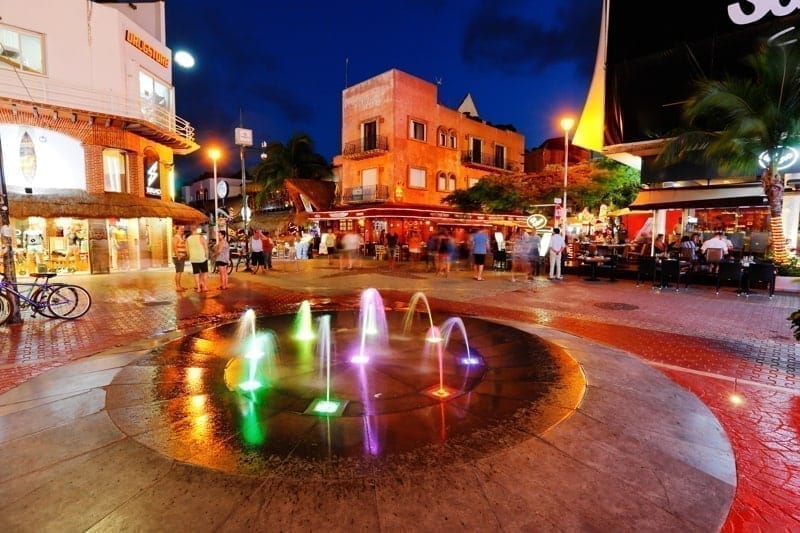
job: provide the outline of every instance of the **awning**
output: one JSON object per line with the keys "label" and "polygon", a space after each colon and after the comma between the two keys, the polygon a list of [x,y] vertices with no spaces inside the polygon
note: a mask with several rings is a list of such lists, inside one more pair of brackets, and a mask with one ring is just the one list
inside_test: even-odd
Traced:
{"label": "awning", "polygon": [[144,198],[124,193],[106,193],[92,194],[81,191],[69,191],[64,193],[30,194],[21,194],[9,193],[9,216],[17,218],[35,216],[49,218],[65,217],[86,218],[137,218],[141,217],[170,218],[177,224],[199,224],[207,221],[207,215],[187,205],[153,198]]}
{"label": "awning", "polygon": [[437,224],[476,226],[480,225],[489,226],[496,225],[523,226],[527,224],[528,215],[474,213],[433,209],[417,206],[413,207],[400,204],[390,204],[382,207],[363,207],[355,209],[341,209],[308,213],[309,219],[318,223],[339,220],[352,220],[372,218],[414,218],[428,220]]}
{"label": "awning", "polygon": [[767,206],[767,201],[762,186],[758,184],[748,183],[749,184],[702,187],[683,187],[641,190],[629,208],[639,210],[697,208],[735,207],[750,207]]}

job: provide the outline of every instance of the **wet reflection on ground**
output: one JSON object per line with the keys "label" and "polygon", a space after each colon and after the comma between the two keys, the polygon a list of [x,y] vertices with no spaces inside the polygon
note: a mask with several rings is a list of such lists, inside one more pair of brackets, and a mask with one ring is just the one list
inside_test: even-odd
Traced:
{"label": "wet reflection on ground", "polygon": [[[427,315],[412,323],[407,334],[403,334],[403,312],[389,312],[386,316],[390,335],[387,348],[371,347],[367,364],[356,364],[350,359],[362,344],[357,311],[330,312],[330,373],[314,341],[296,341],[291,336],[297,316],[287,315],[257,318],[255,329],[259,332],[274,332],[275,352],[259,360],[257,369],[248,368],[241,339],[237,339],[238,322],[212,328],[160,347],[144,359],[121,370],[107,390],[107,410],[120,429],[139,442],[170,457],[228,472],[257,475],[271,473],[310,476],[335,470],[339,477],[371,475],[471,460],[536,436],[571,413],[584,395],[585,380],[578,364],[557,348],[535,336],[510,327],[475,318],[462,319],[467,336],[451,334],[441,360],[425,344]],[[337,417],[307,413],[310,404],[321,397],[343,402]],[[262,386],[248,392],[237,388],[231,382],[255,374]],[[443,399],[425,393],[441,383],[453,394]],[[480,359],[481,365],[463,364],[468,345],[470,354]],[[439,325],[449,317],[435,314],[431,318]],[[312,314],[315,323],[324,314]]]}

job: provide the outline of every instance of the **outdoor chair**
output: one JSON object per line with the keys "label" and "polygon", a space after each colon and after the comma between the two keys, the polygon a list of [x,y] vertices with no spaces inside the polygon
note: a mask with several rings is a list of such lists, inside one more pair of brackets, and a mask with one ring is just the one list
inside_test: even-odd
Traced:
{"label": "outdoor chair", "polygon": [[772,298],[774,294],[776,273],[774,264],[770,263],[759,262],[750,264],[744,276],[746,281],[743,285],[743,291],[746,296],[750,296],[750,289],[754,283],[761,283],[766,284],[769,297]]}
{"label": "outdoor chair", "polygon": [[675,285],[675,291],[678,292],[681,279],[684,279],[684,288],[688,288],[689,278],[689,264],[685,262],[682,263],[679,259],[662,259],[659,266],[660,274],[660,280],[659,289],[668,288],[670,281],[674,281]]}
{"label": "outdoor chair", "polygon": [[618,258],[615,254],[608,257],[608,261],[604,263],[597,265],[597,270],[600,272],[604,272],[608,274],[610,281],[616,281],[616,275],[618,263]]}
{"label": "outdoor chair", "polygon": [[721,285],[724,282],[736,282],[737,294],[741,294],[742,271],[742,267],[739,263],[731,262],[720,262],[716,282],[716,294],[719,294]]}
{"label": "outdoor chair", "polygon": [[385,258],[387,254],[386,246],[384,245],[375,245],[375,259],[377,260],[381,260]]}
{"label": "outdoor chair", "polygon": [[711,271],[714,272],[718,271],[720,263],[722,262],[724,254],[722,249],[716,248],[708,248],[705,253],[706,263],[708,264]]}
{"label": "outdoor chair", "polygon": [[655,258],[648,256],[644,256],[639,259],[638,265],[636,285],[639,286],[643,280],[649,280],[652,286],[655,286],[656,266]]}

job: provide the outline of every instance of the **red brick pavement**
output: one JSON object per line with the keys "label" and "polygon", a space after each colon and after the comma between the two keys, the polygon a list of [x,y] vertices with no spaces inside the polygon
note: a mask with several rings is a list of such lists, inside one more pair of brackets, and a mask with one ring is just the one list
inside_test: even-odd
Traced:
{"label": "red brick pavement", "polygon": [[[448,290],[432,290],[431,306],[454,313],[520,320],[546,325],[631,352],[647,360],[706,403],[725,427],[736,455],[738,486],[725,531],[800,531],[800,386],[797,366],[798,345],[787,335],[789,310],[800,307],[797,299],[781,297],[771,300],[720,299],[709,295],[710,291],[683,294],[679,315],[670,311],[671,295],[652,296],[647,289],[634,291],[631,282],[596,286],[577,281],[564,283],[537,282],[520,289],[501,276],[490,277],[488,284],[476,284],[465,271],[447,280],[432,280]],[[265,276],[235,275],[232,289],[204,294],[174,292],[170,272],[100,276],[75,276],[67,279],[87,287],[95,298],[91,313],[76,321],[61,321],[27,317],[22,324],[0,326],[0,393],[48,369],[141,338],[155,337],[169,330],[233,320],[249,307],[261,313],[290,312],[304,299],[312,299],[316,307],[343,303],[355,305],[363,276],[318,266],[316,271],[289,274],[298,281],[283,289],[271,283],[273,277],[287,274],[272,272]],[[595,303],[629,301],[637,314],[596,309]],[[407,290],[381,289],[385,302],[407,302],[411,293]],[[330,278],[327,291],[305,289],[307,276]],[[432,277],[399,269],[390,274],[414,284]],[[734,405],[730,398],[734,388],[746,398],[742,405]]]}

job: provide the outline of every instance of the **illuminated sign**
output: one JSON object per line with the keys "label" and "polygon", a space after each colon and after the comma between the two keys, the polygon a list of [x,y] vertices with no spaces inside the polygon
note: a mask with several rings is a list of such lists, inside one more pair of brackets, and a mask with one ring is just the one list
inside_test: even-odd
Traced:
{"label": "illuminated sign", "polygon": [[161,197],[160,180],[159,165],[159,161],[155,160],[150,165],[146,167],[145,174],[146,183],[145,186],[145,195],[159,198]]}
{"label": "illuminated sign", "polygon": [[125,40],[130,44],[165,68],[169,68],[169,60],[168,56],[164,54],[142,39],[140,37],[130,30],[126,30],[125,35]]}
{"label": "illuminated sign", "polygon": [[[782,149],[781,155],[777,166],[777,170],[781,171],[791,167],[797,163],[798,159],[798,154],[797,150],[791,147],[787,147]],[[770,163],[770,157],[769,153],[765,151],[759,156],[758,161],[760,167],[766,169]]]}
{"label": "illuminated sign", "polygon": [[543,215],[539,214],[535,214],[528,217],[526,222],[529,227],[533,228],[540,229],[546,226],[547,222],[547,218]]}
{"label": "illuminated sign", "polygon": [[794,11],[800,9],[800,3],[795,0],[787,2],[775,0],[749,0],[745,3],[749,4],[746,10],[742,9],[741,0],[727,6],[728,15],[731,21],[738,25],[745,25],[757,22],[770,13],[777,17],[785,16],[790,14]]}
{"label": "illuminated sign", "polygon": [[34,194],[45,189],[67,189],[86,190],[85,157],[84,149],[79,140],[55,131],[28,125],[8,124],[0,123],[0,144],[3,156],[0,160],[8,192],[23,194],[26,189],[32,189]]}

